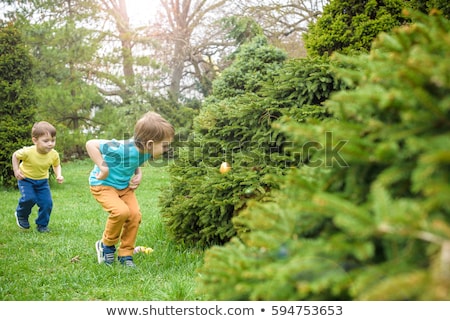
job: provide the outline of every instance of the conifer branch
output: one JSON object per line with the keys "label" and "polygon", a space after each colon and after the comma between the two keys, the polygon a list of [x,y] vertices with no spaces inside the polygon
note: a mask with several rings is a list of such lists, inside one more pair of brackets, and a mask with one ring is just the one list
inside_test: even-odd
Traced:
{"label": "conifer branch", "polygon": [[450,241],[434,234],[424,231],[415,231],[411,232],[410,230],[401,230],[394,228],[394,227],[387,224],[381,224],[378,229],[379,232],[385,234],[391,234],[402,235],[406,236],[409,235],[417,239],[436,244],[443,246],[447,243],[449,243]]}

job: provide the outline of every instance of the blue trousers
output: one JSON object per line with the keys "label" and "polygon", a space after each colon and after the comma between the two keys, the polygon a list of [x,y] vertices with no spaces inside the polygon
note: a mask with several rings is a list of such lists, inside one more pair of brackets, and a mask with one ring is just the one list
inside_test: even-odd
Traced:
{"label": "blue trousers", "polygon": [[38,208],[38,215],[35,221],[36,225],[45,226],[49,225],[50,215],[53,207],[53,203],[48,179],[35,180],[27,178],[18,181],[18,185],[21,195],[16,210],[17,216],[28,220],[28,218],[31,213],[33,206],[37,204]]}

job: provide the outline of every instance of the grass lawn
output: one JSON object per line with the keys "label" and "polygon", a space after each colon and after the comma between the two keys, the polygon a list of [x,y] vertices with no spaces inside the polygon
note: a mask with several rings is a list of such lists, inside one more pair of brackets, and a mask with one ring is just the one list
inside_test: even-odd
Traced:
{"label": "grass lawn", "polygon": [[19,229],[14,218],[14,213],[20,193],[17,189],[6,191],[1,189],[0,252],[0,300],[5,301],[84,301],[88,300],[141,301],[165,301],[202,300],[195,293],[195,283],[196,269],[202,264],[203,254],[201,250],[186,249],[178,245],[167,237],[159,211],[158,202],[162,187],[168,183],[167,167],[158,168],[148,165],[143,168],[143,180],[136,193],[140,204],[143,217],[136,244],[154,248],[154,252],[148,255],[140,253],[133,256],[138,269],[124,268],[117,263],[111,267],[98,264],[95,249],[95,243],[101,236],[107,215],[90,194],[88,184],[88,175],[93,165],[90,160],[62,164],[65,182],[61,185],[51,180],[54,207],[49,226],[51,233],[37,233],[34,221],[37,215],[37,207],[34,208],[30,219],[31,229],[24,231]]}

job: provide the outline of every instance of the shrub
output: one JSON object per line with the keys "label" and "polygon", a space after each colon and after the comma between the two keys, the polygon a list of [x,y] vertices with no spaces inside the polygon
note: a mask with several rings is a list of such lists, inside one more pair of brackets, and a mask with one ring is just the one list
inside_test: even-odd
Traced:
{"label": "shrub", "polygon": [[397,26],[401,25],[408,20],[401,14],[402,10],[405,5],[405,1],[399,0],[380,1],[372,0],[367,1],[351,0],[333,0],[324,7],[323,15],[314,23],[310,25],[307,33],[305,33],[305,44],[308,54],[313,55],[330,55],[334,52],[339,52],[347,54],[354,52],[368,52],[373,41],[380,32],[386,32]]}
{"label": "shrub", "polygon": [[[237,232],[231,221],[244,208],[250,199],[265,200],[271,199],[271,190],[278,188],[278,178],[282,176],[289,167],[299,165],[301,161],[288,151],[292,147],[285,135],[276,130],[272,126],[273,122],[283,115],[289,115],[299,121],[307,117],[319,119],[328,116],[320,104],[331,92],[345,87],[344,82],[336,80],[327,58],[294,60],[282,65],[283,55],[259,39],[242,48],[234,64],[223,73],[223,78],[217,81],[213,96],[208,98],[195,120],[193,137],[185,142],[174,165],[170,169],[171,184],[161,200],[163,215],[169,232],[177,241],[192,245],[208,246],[227,243]],[[232,167],[231,172],[223,175],[219,173],[219,166],[224,161],[228,161]],[[255,56],[263,57],[264,63],[257,63]],[[250,60],[249,55],[253,61],[247,65],[243,62]],[[295,77],[289,78],[292,73]]]}
{"label": "shrub", "polygon": [[34,121],[36,98],[32,82],[32,70],[33,66],[32,59],[22,41],[20,33],[12,23],[7,25],[0,25],[0,139],[2,143],[2,147],[0,150],[0,179],[1,185],[8,187],[15,186],[16,182],[12,168],[11,157],[15,150],[31,144],[31,128]]}

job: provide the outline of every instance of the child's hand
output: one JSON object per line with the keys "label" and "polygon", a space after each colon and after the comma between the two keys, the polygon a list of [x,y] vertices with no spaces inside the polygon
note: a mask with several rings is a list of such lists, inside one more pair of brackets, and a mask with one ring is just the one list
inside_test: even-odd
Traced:
{"label": "child's hand", "polygon": [[25,179],[25,178],[24,174],[19,170],[21,169],[16,170],[14,172],[14,176],[15,174],[16,179],[21,180]]}
{"label": "child's hand", "polygon": [[129,186],[132,189],[137,189],[140,183],[142,178],[142,174],[140,173],[138,173],[134,175],[130,181]]}
{"label": "child's hand", "polygon": [[62,184],[64,180],[64,177],[62,176],[58,176],[56,179],[59,184]]}
{"label": "child's hand", "polygon": [[103,180],[107,178],[109,174],[109,170],[108,166],[107,166],[101,165],[103,166],[99,166],[100,171],[96,176],[97,179],[99,180]]}

